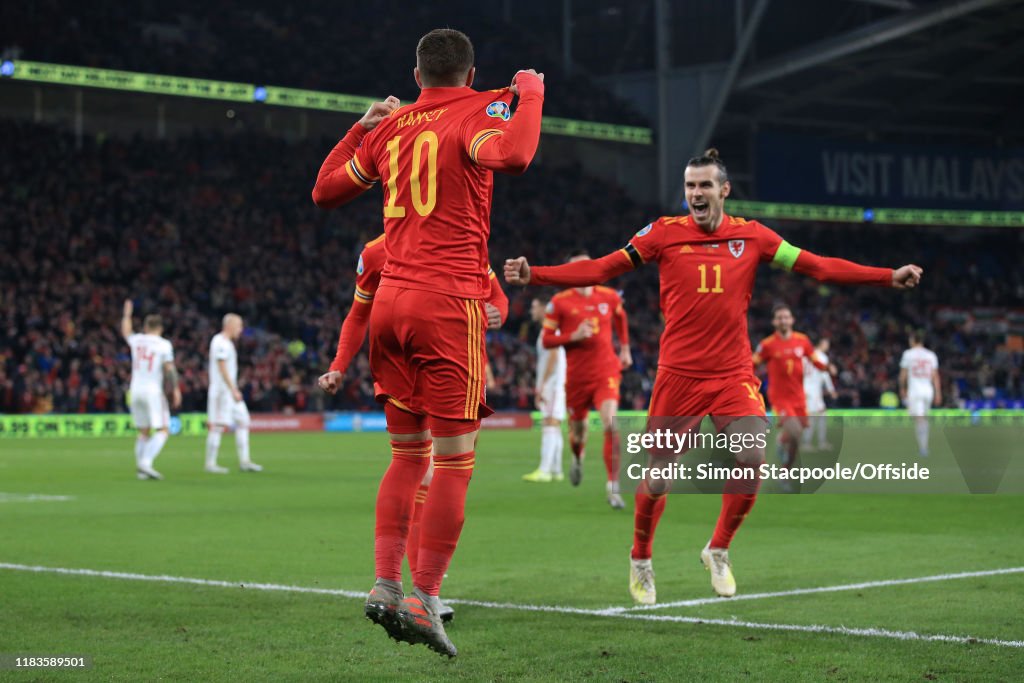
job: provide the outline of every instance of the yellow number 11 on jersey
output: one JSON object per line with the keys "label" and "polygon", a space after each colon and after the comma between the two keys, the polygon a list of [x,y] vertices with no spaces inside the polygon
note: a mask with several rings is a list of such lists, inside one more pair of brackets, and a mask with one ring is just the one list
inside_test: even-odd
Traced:
{"label": "yellow number 11 on jersey", "polygon": [[[413,142],[411,171],[409,180],[413,207],[420,216],[428,216],[436,207],[438,138],[435,132],[427,130],[420,133]],[[401,135],[397,135],[385,144],[389,155],[389,172],[387,182],[387,198],[384,209],[384,218],[403,218],[406,214],[405,206],[397,206],[399,162]],[[423,198],[421,175],[421,167],[424,145],[427,150],[427,178],[426,199]]]}
{"label": "yellow number 11 on jersey", "polygon": [[721,278],[722,265],[716,264],[712,267],[715,277],[715,285],[710,290],[707,286],[707,268],[705,264],[699,264],[698,269],[700,273],[700,285],[697,290],[698,293],[723,293],[724,291],[721,285]]}

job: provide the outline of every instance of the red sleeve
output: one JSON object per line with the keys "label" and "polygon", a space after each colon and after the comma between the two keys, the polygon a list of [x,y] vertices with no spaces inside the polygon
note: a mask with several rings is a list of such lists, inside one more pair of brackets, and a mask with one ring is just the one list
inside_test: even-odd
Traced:
{"label": "red sleeve", "polygon": [[624,347],[629,345],[629,337],[628,318],[621,299],[617,297],[618,303],[613,316],[613,330],[618,337],[621,345]]}
{"label": "red sleeve", "polygon": [[[664,235],[663,218],[649,224],[640,230],[632,237],[624,250],[637,267],[641,264],[659,260],[662,249],[662,243]],[[636,257],[639,256],[639,264]]]}
{"label": "red sleeve", "polygon": [[802,249],[793,266],[794,271],[824,282],[855,285],[857,284],[884,287],[892,287],[892,269],[866,266],[842,259],[827,257],[822,257]]}
{"label": "red sleeve", "polygon": [[339,337],[336,355],[328,370],[344,373],[355,354],[361,348],[365,336],[372,307],[371,303],[363,303],[356,299],[353,303],[351,308],[343,323]]}
{"label": "red sleeve", "polygon": [[805,355],[815,367],[821,370],[828,370],[828,364],[821,362],[818,357],[815,349],[813,345],[807,337],[804,337],[804,351]]}
{"label": "red sleeve", "polygon": [[794,247],[769,228],[757,223],[758,229],[757,237],[762,261],[771,261],[785,268],[811,277],[820,281],[838,284],[869,285],[884,287],[892,287],[892,269],[865,266],[843,259],[819,256],[811,252]]}
{"label": "red sleeve", "polygon": [[480,166],[493,171],[512,174],[524,173],[534,157],[540,138],[544,87],[539,78],[530,74],[519,73],[517,77],[519,100],[515,113],[505,125],[498,124],[482,130],[470,130],[466,149],[471,159]]}
{"label": "red sleeve", "polygon": [[507,320],[509,309],[509,302],[499,283],[496,275],[493,271],[489,269],[490,292],[486,301],[497,308],[500,314],[502,325]]}
{"label": "red sleeve", "polygon": [[360,148],[360,144],[368,132],[361,124],[356,123],[328,155],[321,167],[312,194],[313,201],[318,207],[326,209],[334,208],[350,201],[371,187],[379,177],[373,170],[366,153]]}
{"label": "red sleeve", "polygon": [[560,315],[557,302],[552,300],[548,305],[545,317],[543,321],[543,332],[541,340],[543,348],[549,349],[564,345],[569,342],[569,334],[560,334]]}
{"label": "red sleeve", "polygon": [[575,287],[599,285],[634,268],[633,261],[623,248],[597,259],[583,260],[556,266],[536,266],[530,268],[530,284]]}

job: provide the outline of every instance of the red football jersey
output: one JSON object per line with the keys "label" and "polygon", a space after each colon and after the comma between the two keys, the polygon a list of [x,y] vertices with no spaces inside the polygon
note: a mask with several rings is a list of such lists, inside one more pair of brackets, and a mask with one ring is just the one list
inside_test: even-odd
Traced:
{"label": "red football jersey", "polygon": [[616,291],[608,287],[596,286],[588,297],[573,289],[565,290],[555,295],[549,303],[543,325],[546,331],[559,331],[559,336],[569,336],[588,318],[594,327],[594,334],[586,339],[565,344],[567,363],[567,375],[570,380],[606,376],[610,372],[619,372],[620,363],[614,348],[612,336],[614,317],[622,315],[622,299]]}
{"label": "red football jersey", "polygon": [[467,87],[442,87],[424,89],[415,103],[397,109],[364,138],[347,169],[352,178],[368,187],[379,178],[384,189],[384,221],[387,253],[382,282],[400,287],[431,291],[469,299],[484,299],[489,291],[487,242],[490,230],[489,218],[493,185],[493,172],[476,164],[476,155],[483,143],[508,129],[512,96],[508,89],[480,92]]}
{"label": "red football jersey", "polygon": [[818,366],[814,355],[815,350],[808,337],[794,330],[787,339],[782,337],[776,332],[763,340],[757,346],[756,353],[767,366],[768,376],[768,396],[773,408],[786,405],[804,406],[805,394],[803,384],[803,358],[811,359]]}
{"label": "red football jersey", "polygon": [[366,304],[371,304],[375,293],[379,285],[386,260],[385,235],[381,235],[366,243],[359,257],[356,270],[355,293],[355,300]]}
{"label": "red football jersey", "polygon": [[665,327],[660,340],[659,366],[690,377],[707,378],[751,370],[751,354],[747,323],[747,313],[758,264],[772,260],[783,240],[778,234],[757,222],[726,215],[715,234],[707,234],[687,215],[660,218],[639,231],[629,242],[644,262],[657,261],[659,268],[661,310],[665,319]]}

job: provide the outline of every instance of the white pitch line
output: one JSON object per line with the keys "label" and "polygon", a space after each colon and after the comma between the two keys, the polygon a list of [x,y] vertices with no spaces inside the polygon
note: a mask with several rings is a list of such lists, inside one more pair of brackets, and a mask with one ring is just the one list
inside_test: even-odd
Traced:
{"label": "white pitch line", "polygon": [[[879,628],[861,628],[837,626],[768,623],[736,620],[623,612],[622,608],[590,609],[559,606],[488,602],[445,598],[448,603],[509,610],[584,615],[640,621],[665,622],[736,627],[745,629],[886,638],[907,641],[942,642],[961,644],[979,643],[1005,647],[1024,648],[1024,641],[981,638],[966,636],[938,634],[922,634],[912,631],[897,631]],[[366,592],[266,583],[256,583],[216,580],[166,575],[154,575],[86,569],[64,568],[8,563],[0,563],[0,569],[41,573],[95,577],[152,582],[310,594],[331,595],[354,599],[365,599]]]}
{"label": "white pitch line", "polygon": [[0,492],[0,503],[44,502],[65,502],[74,500],[74,496],[42,494],[34,494],[12,493]]}
{"label": "white pitch line", "polygon": [[1012,568],[942,574],[903,579],[884,580],[829,586],[788,590],[784,591],[742,594],[726,599],[720,597],[693,599],[627,608],[607,608],[612,612],[642,612],[660,609],[709,605],[722,605],[744,600],[752,600],[800,595],[848,591],[891,586],[920,584],[931,582],[1011,574],[1024,573],[1024,567],[1014,567]]}

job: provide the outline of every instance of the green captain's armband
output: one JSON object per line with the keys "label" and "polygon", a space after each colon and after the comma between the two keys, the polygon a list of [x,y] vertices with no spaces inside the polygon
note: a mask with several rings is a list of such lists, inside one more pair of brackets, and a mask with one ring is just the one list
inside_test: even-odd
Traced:
{"label": "green captain's armband", "polygon": [[772,264],[777,264],[789,272],[792,269],[802,250],[783,240],[779,246],[772,260]]}

